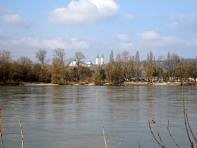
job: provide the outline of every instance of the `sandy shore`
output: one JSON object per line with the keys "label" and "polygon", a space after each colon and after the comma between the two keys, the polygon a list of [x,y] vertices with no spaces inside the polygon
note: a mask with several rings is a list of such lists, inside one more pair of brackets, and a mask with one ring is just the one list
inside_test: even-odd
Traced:
{"label": "sandy shore", "polygon": [[[146,85],[155,86],[180,86],[181,84],[181,82],[156,82],[152,83],[144,82],[125,82],[121,85],[125,86],[134,85],[141,86],[139,85],[144,86],[148,86]],[[18,83],[18,85],[25,86],[57,86],[60,84],[46,83],[32,83],[25,82],[21,83]],[[80,85],[91,86],[95,86],[97,85],[93,82],[71,82],[64,85],[73,85],[77,86]],[[111,84],[109,83],[103,83],[102,86],[111,86]],[[186,82],[181,85],[192,85],[192,82],[191,84]]]}
{"label": "sandy shore", "polygon": [[157,83],[153,83],[153,85],[158,86],[180,86],[181,84],[181,82],[160,82],[162,83],[155,82]]}
{"label": "sandy shore", "polygon": [[[124,82],[124,85],[146,85],[161,86],[180,86],[181,84],[181,82],[156,82],[152,83],[144,82]],[[188,83],[183,83],[183,85],[188,85]]]}
{"label": "sandy shore", "polygon": [[148,82],[124,82],[123,85],[149,85]]}
{"label": "sandy shore", "polygon": [[57,86],[59,84],[46,83],[23,83],[20,85],[29,86]]}

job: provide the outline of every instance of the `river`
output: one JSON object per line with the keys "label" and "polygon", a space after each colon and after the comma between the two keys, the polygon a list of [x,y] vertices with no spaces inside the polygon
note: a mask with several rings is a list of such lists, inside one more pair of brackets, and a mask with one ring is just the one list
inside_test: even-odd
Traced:
{"label": "river", "polygon": [[151,126],[158,128],[165,144],[171,148],[175,146],[166,129],[168,121],[170,121],[170,129],[177,142],[184,148],[190,147],[185,130],[183,114],[183,98],[185,99],[188,109],[190,124],[197,136],[197,89],[190,86],[122,86],[118,87],[100,86],[29,86],[28,87],[18,86],[8,87],[0,87],[0,105],[2,109],[3,131],[3,140],[5,148],[20,148],[20,128],[18,122],[20,120],[24,129],[25,143],[25,148],[105,148],[102,132],[104,127],[109,148],[117,147],[118,143],[121,143],[120,148],[138,148],[140,142],[141,148],[155,148],[160,147],[153,141],[148,124],[148,120],[153,120],[157,122]]}

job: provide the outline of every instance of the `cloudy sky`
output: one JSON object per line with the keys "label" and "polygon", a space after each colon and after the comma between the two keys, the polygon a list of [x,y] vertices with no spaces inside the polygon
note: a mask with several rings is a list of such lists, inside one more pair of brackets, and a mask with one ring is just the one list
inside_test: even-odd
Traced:
{"label": "cloudy sky", "polygon": [[13,57],[26,56],[34,58],[34,54],[38,49],[43,48],[47,50],[50,57],[54,49],[59,48],[64,48],[68,57],[72,57],[75,52],[80,51],[84,53],[88,59],[94,60],[97,54],[105,54],[106,60],[112,48],[116,54],[127,49],[133,56],[138,49],[142,59],[146,57],[147,52],[152,51],[157,56],[164,55],[168,52],[174,52],[187,58],[193,58],[197,56],[197,0],[110,0],[16,0],[0,0],[0,49],[7,49],[13,52],[12,53]]}

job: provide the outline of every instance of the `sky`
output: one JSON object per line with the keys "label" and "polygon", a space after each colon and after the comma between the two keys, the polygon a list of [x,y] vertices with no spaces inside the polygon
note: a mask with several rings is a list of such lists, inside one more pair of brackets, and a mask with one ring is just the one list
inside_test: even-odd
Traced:
{"label": "sky", "polygon": [[0,0],[0,50],[10,50],[14,59],[23,56],[27,56],[33,59],[35,58],[35,52],[39,49],[46,49],[48,53],[49,58],[53,56],[53,50],[59,48],[65,49],[66,57],[68,58],[73,56],[75,52],[80,51],[89,59],[93,62],[98,54],[104,54],[106,61],[107,61],[110,51],[113,50],[115,54],[125,51],[129,51],[131,55],[135,55],[137,49],[140,53],[141,59],[145,59],[148,52],[152,51],[156,57],[165,56],[168,52],[175,53],[186,58],[195,58],[197,55],[197,0],[112,0],[13,0]]}

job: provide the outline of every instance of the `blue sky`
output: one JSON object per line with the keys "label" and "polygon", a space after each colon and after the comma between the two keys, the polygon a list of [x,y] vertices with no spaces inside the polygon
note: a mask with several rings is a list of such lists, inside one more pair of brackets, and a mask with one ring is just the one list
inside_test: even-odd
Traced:
{"label": "blue sky", "polygon": [[79,51],[83,52],[88,59],[94,60],[97,54],[105,54],[106,60],[112,48],[116,54],[117,53],[128,50],[133,56],[138,49],[143,60],[146,56],[147,52],[152,51],[156,56],[165,55],[169,52],[177,53],[181,56],[188,58],[193,58],[197,56],[197,0],[191,0],[137,0],[65,0],[19,0],[15,1],[11,0],[0,0],[0,49],[7,49],[11,51],[14,58],[21,56],[28,56],[34,59],[34,54],[39,48],[43,48],[47,50],[50,58],[55,48],[64,48],[67,55],[67,57],[72,57],[75,52]]}

